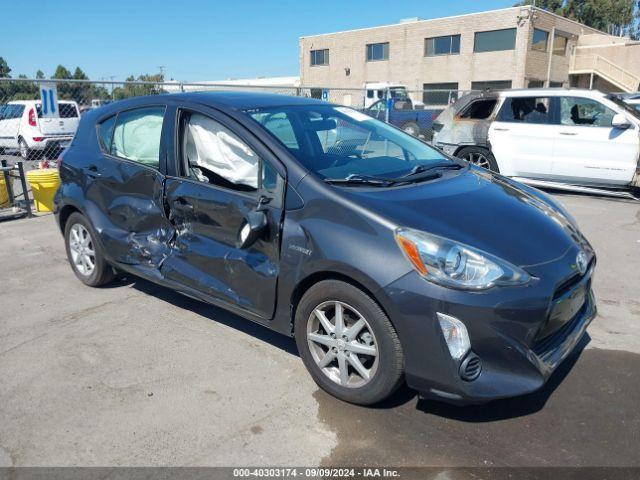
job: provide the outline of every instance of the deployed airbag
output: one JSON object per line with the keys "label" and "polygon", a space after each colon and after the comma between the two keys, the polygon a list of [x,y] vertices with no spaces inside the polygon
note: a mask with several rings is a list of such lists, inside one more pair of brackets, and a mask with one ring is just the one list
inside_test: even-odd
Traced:
{"label": "deployed airbag", "polygon": [[200,167],[208,170],[235,184],[241,184],[257,188],[257,179],[259,164],[259,158],[252,150],[221,124],[203,115],[193,113],[190,118],[187,131],[186,146],[187,156],[191,167]]}

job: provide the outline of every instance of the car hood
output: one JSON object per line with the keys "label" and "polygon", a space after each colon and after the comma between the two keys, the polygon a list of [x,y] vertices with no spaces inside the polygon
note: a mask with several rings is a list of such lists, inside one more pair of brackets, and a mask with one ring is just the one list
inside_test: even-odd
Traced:
{"label": "car hood", "polygon": [[535,195],[533,190],[498,175],[474,167],[460,172],[445,172],[442,178],[403,187],[377,190],[369,189],[350,188],[347,194],[356,202],[367,207],[400,227],[408,227],[438,235],[466,244],[497,256],[517,266],[531,266],[555,260],[564,255],[569,248],[586,242],[574,224],[541,195]]}

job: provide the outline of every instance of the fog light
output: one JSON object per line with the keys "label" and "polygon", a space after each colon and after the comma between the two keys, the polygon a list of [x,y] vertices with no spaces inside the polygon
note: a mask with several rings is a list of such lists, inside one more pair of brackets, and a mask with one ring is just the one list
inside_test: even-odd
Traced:
{"label": "fog light", "polygon": [[470,349],[470,342],[467,330],[464,324],[459,320],[451,316],[437,312],[437,316],[441,327],[442,332],[452,358],[455,360],[460,360]]}

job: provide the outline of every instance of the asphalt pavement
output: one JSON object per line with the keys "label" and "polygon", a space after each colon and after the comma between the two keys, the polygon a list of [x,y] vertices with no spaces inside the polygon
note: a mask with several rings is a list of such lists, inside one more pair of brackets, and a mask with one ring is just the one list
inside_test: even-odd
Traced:
{"label": "asphalt pavement", "polygon": [[51,215],[0,223],[0,466],[247,465],[524,466],[640,466],[640,288],[640,202],[572,195],[556,196],[573,213],[599,256],[594,285],[599,311],[580,350],[563,364],[543,390],[529,396],[472,407],[456,407],[420,399],[406,387],[383,404],[370,409],[342,403],[317,389],[298,358],[294,342],[226,312],[133,277],[124,278],[103,289],[86,288],[75,278],[66,260],[62,238]]}

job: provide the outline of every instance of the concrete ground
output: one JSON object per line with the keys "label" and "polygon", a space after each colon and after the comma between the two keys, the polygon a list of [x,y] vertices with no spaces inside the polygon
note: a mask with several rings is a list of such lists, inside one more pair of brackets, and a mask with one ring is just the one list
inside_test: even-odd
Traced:
{"label": "concrete ground", "polygon": [[132,277],[102,289],[85,288],[73,275],[67,263],[61,237],[51,216],[0,223],[0,466],[71,465],[266,465],[513,466],[639,466],[640,424],[640,204],[618,200],[565,195],[558,197],[578,220],[600,257],[594,284],[601,312],[588,331],[591,337],[579,354],[569,359],[553,377],[545,389],[535,394],[478,407],[461,408],[420,400],[406,387],[379,408],[356,407],[333,399],[315,386],[298,358],[293,341],[220,310]]}

